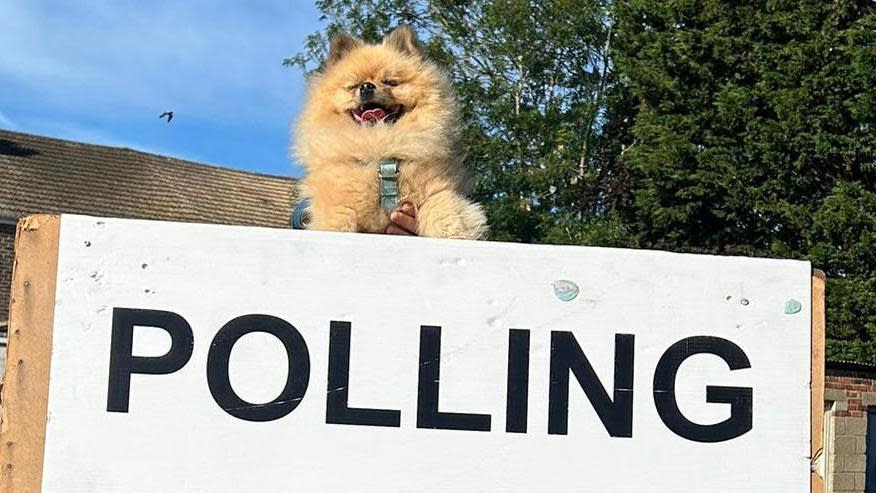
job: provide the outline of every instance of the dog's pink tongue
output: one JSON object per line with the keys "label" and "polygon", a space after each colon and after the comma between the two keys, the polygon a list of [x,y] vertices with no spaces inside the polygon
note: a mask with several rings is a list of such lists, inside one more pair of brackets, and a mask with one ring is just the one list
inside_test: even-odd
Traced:
{"label": "dog's pink tongue", "polygon": [[363,122],[376,122],[382,120],[386,117],[386,112],[381,108],[375,108],[366,111],[361,114],[361,118]]}

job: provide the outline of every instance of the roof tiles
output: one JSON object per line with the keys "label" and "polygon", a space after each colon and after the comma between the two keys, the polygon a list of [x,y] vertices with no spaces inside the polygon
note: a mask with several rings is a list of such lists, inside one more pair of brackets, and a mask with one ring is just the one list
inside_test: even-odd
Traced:
{"label": "roof tiles", "polygon": [[9,131],[0,130],[0,216],[17,217],[26,213],[71,213],[115,217],[278,227],[288,227],[293,202],[297,193],[295,179],[254,173],[191,162],[127,149],[80,143]]}

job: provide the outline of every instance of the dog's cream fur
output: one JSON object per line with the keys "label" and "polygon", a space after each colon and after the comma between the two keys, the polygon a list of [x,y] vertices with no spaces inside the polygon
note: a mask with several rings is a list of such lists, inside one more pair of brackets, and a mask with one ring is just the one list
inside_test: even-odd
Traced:
{"label": "dog's cream fur", "polygon": [[[385,157],[400,160],[399,173],[400,202],[412,202],[417,209],[420,236],[479,239],[488,232],[485,217],[480,206],[465,197],[471,190],[471,180],[463,168],[459,142],[456,103],[447,77],[431,62],[425,58],[414,35],[409,29],[401,28],[388,35],[380,45],[368,45],[355,38],[343,35],[334,39],[325,68],[310,80],[308,97],[297,124],[295,152],[308,173],[302,181],[303,195],[311,200],[309,229],[340,231],[382,232],[389,223],[388,215],[379,205],[377,163]],[[375,101],[387,105],[402,104],[405,110],[395,123],[379,122],[373,125],[358,125],[348,112],[359,105],[357,85],[367,81],[377,85]]]}

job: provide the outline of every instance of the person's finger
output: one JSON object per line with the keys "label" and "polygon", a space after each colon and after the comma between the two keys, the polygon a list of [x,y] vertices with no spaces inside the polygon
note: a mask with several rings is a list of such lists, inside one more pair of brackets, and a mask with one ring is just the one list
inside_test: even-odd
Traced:
{"label": "person's finger", "polygon": [[417,215],[415,206],[409,202],[405,202],[400,206],[399,211],[410,216],[415,217]]}
{"label": "person's finger", "polygon": [[385,232],[386,234],[399,235],[413,235],[413,233],[401,227],[394,223],[391,223],[386,227]]}
{"label": "person's finger", "polygon": [[398,226],[412,233],[417,231],[417,222],[416,218],[401,211],[393,211],[390,216],[390,220]]}

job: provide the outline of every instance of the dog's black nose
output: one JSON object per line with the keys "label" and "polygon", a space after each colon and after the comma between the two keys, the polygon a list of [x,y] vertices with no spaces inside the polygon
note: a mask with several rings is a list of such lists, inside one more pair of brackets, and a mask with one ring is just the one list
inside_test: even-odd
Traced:
{"label": "dog's black nose", "polygon": [[360,85],[359,89],[360,95],[360,99],[365,100],[370,99],[374,94],[376,87],[373,83],[369,82],[365,82]]}

